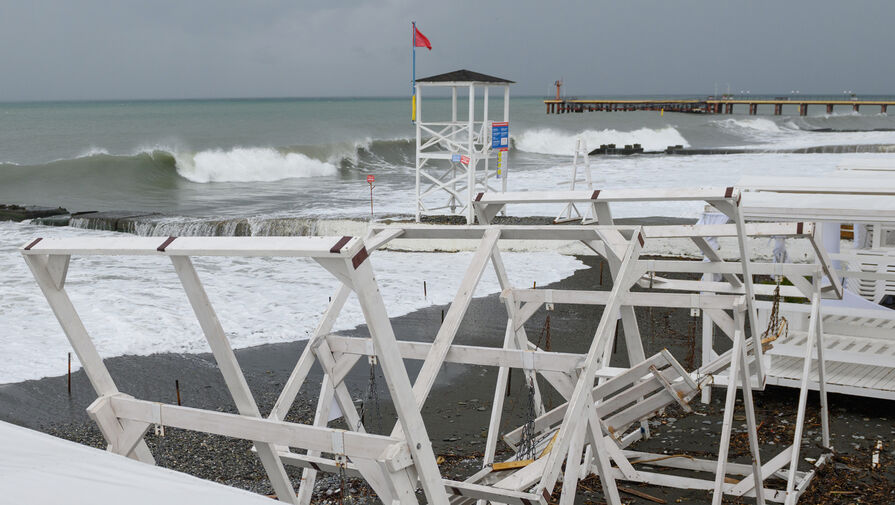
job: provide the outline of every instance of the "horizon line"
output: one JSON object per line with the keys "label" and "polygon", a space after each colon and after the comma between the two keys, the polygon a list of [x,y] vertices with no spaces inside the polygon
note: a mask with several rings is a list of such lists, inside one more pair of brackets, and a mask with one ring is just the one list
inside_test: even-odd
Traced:
{"label": "horizon line", "polygon": [[[76,103],[156,102],[192,102],[225,101],[239,101],[320,100],[389,100],[410,99],[405,95],[325,95],[323,96],[246,96],[216,97],[163,97],[141,98],[65,98],[43,99],[18,99],[6,100],[0,99],[0,104]],[[584,97],[642,97],[647,96],[664,97],[668,96],[687,97],[710,97],[712,94],[700,93],[603,93],[599,94],[586,94],[561,97],[567,100],[588,99]],[[842,92],[834,93],[777,93],[757,92],[748,94],[730,93],[733,97],[770,96],[775,95],[788,97],[793,96],[826,96],[830,97],[844,95]],[[514,97],[521,98],[554,99],[551,95],[531,94],[521,94]],[[866,96],[895,96],[895,93],[889,94],[872,93],[868,94],[853,93],[847,95]]]}

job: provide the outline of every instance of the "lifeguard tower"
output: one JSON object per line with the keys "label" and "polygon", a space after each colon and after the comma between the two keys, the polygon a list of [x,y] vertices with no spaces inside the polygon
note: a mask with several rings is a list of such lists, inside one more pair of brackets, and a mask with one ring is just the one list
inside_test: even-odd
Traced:
{"label": "lifeguard tower", "polygon": [[[490,191],[507,191],[509,135],[509,86],[513,81],[466,70],[458,70],[416,80],[416,221],[420,222],[421,214],[447,210],[452,214],[465,215],[467,223],[473,223],[475,218],[472,203],[478,194]],[[425,87],[427,96],[438,97],[438,92],[432,88],[450,88],[450,120],[437,118],[447,110],[435,101],[424,119],[422,93]],[[503,121],[489,120],[489,96],[491,88],[501,88],[503,92]],[[458,117],[458,96],[461,92],[468,93],[468,111],[465,118]],[[480,113],[476,113],[476,95],[481,97]]]}

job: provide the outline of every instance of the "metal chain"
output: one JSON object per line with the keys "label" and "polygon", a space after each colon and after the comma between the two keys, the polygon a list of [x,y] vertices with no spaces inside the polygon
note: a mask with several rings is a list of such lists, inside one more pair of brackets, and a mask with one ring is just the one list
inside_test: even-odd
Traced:
{"label": "metal chain", "polygon": [[780,303],[782,298],[780,294],[781,277],[777,277],[777,283],[773,295],[772,307],[767,327],[761,336],[763,343],[767,338],[771,341],[775,340],[780,337],[782,332],[784,338],[788,335],[788,322],[785,317],[781,316],[779,312]]}
{"label": "metal chain", "polygon": [[345,499],[345,484],[346,480],[345,471],[345,467],[346,463],[344,455],[338,455],[336,458],[336,464],[338,468],[338,475],[340,482],[340,489],[339,504],[344,505]]}
{"label": "metal chain", "polygon": [[[378,387],[376,380],[376,367],[377,361],[376,356],[370,356],[370,368],[367,389],[361,407],[357,428],[363,425],[367,431],[371,431],[371,428],[375,427],[375,432],[378,433],[382,431],[382,420]],[[365,423],[367,413],[370,413],[372,418],[369,423]],[[368,405],[372,406],[372,411],[368,411]]]}
{"label": "metal chain", "polygon": [[535,420],[536,416],[535,399],[535,389],[533,379],[529,377],[528,388],[528,409],[526,422],[522,429],[522,434],[517,455],[517,460],[523,460],[534,459],[535,453]]}

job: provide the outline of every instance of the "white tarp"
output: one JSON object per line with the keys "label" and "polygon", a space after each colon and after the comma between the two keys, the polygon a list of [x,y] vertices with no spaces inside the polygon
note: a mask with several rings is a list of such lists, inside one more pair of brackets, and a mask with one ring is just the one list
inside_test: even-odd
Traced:
{"label": "white tarp", "polygon": [[269,505],[275,502],[263,496],[204,480],[182,473],[146,464],[117,455],[0,421],[0,503],[22,505],[194,505],[208,503],[219,505]]}

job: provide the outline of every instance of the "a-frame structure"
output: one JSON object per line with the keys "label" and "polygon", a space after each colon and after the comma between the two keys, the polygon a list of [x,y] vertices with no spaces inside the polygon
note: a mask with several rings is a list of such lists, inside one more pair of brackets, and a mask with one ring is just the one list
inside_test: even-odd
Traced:
{"label": "a-frame structure", "polygon": [[[577,186],[581,183],[585,184],[585,189],[593,192],[594,188],[590,164],[589,153],[586,139],[578,136],[576,143],[572,164],[570,168],[570,178],[568,191],[573,191],[582,189]],[[581,213],[574,202],[569,202],[554,220],[556,224],[575,221],[580,221],[584,223],[595,220],[595,218],[589,214],[590,206],[586,207],[584,214]],[[579,168],[583,172],[584,180],[579,179]]]}
{"label": "a-frame structure", "polygon": [[[763,463],[759,450],[751,388],[762,386],[762,342],[747,327],[755,296],[771,296],[774,287],[751,282],[754,275],[781,275],[794,280],[794,286],[781,286],[782,295],[809,300],[815,328],[820,298],[841,296],[841,284],[822,253],[815,264],[771,264],[751,262],[746,238],[779,236],[814,241],[813,223],[744,224],[738,209],[739,193],[731,188],[699,188],[686,190],[621,190],[491,195],[480,195],[474,206],[480,219],[486,222],[508,203],[530,203],[529,199],[560,205],[570,202],[591,205],[601,224],[557,226],[374,226],[369,238],[189,238],[37,239],[21,250],[100,396],[89,410],[115,452],[152,462],[141,437],[153,423],[253,440],[279,498],[287,502],[309,504],[316,471],[340,472],[365,478],[383,502],[416,503],[415,489],[422,488],[429,503],[470,503],[478,500],[519,505],[545,505],[551,501],[561,476],[560,504],[572,504],[579,480],[592,473],[599,476],[608,503],[620,505],[616,480],[712,491],[714,505],[725,495],[753,497],[757,500],[795,503],[829,455],[820,456],[814,470],[800,471],[801,426],[791,446]],[[194,409],[134,399],[118,391],[66,294],[64,284],[71,255],[165,255],[172,261],[241,415]],[[268,418],[262,418],[189,257],[206,255],[310,257],[342,282]],[[367,255],[390,241],[403,239],[475,239],[479,243],[441,326],[430,342],[396,341]],[[451,362],[498,368],[482,470],[461,482],[441,477],[420,412],[443,365]],[[613,281],[611,291],[523,289],[511,285],[498,245],[501,240],[579,241],[608,260]],[[645,421],[672,404],[684,408],[722,370],[730,376],[717,460],[651,455],[629,449],[632,443],[651,435]],[[687,371],[667,352],[645,357],[635,313],[637,307],[693,308],[711,312],[714,321],[729,338],[731,348],[697,370]],[[596,333],[582,352],[554,352],[532,345],[523,326],[541,307],[560,303],[603,306]],[[608,203],[646,200],[705,201],[729,215],[733,224],[680,226],[614,226]],[[379,360],[399,420],[388,436],[366,433],[343,381],[347,372],[367,355]],[[507,315],[506,331],[491,347],[453,344],[479,281],[490,263],[497,274]],[[740,261],[726,261],[716,254],[707,261],[645,259],[641,252],[650,241],[672,239],[701,243],[709,237],[736,237],[741,254]],[[527,425],[501,434],[501,415],[510,369],[520,369],[528,381],[535,414]],[[283,421],[314,362],[321,364],[325,374],[313,425]],[[351,292],[357,293],[370,332],[369,338],[332,335],[333,323]],[[729,463],[728,456],[737,391],[742,390],[752,464]],[[609,363],[619,320],[630,362],[626,364]],[[495,461],[496,447],[501,438],[514,449],[528,444],[532,450],[503,462]],[[820,372],[823,441],[830,446],[821,350],[817,359]],[[548,411],[541,400],[541,387],[552,387],[566,402]],[[328,428],[330,403],[336,401],[349,430]],[[287,464],[306,468],[296,495],[283,468]],[[722,274],[721,282],[671,279],[663,274]],[[401,360],[423,360],[422,368],[412,384]],[[786,489],[773,489],[765,482],[773,475],[787,480]],[[693,473],[693,477],[653,471],[651,467],[675,468]],[[799,426],[804,422],[807,387],[800,391]],[[660,283],[664,292],[634,291]],[[814,331],[818,351],[823,349],[821,331]]]}
{"label": "a-frame structure", "polygon": [[[349,237],[124,237],[110,238],[37,239],[23,247],[22,253],[68,338],[99,398],[87,409],[109,443],[108,450],[149,463],[155,462],[142,438],[152,424],[252,440],[278,498],[291,504],[300,502],[283,466],[299,456],[289,452],[290,447],[307,450],[309,464],[314,465],[313,455],[323,452],[336,455],[338,465],[349,466],[367,481],[385,503],[418,503],[414,491],[421,485],[430,503],[448,504],[436,461],[420,412],[413,400],[413,393],[382,298],[378,291],[368,255],[378,244]],[[166,257],[172,262],[240,414],[224,413],[136,399],[118,390],[66,292],[65,282],[71,257],[92,255],[142,255]],[[193,265],[192,256],[274,256],[311,258],[341,281],[341,286],[307,348],[312,351],[303,356],[276,407],[268,418],[262,417],[235,357],[233,350]],[[338,377],[340,373],[325,339],[349,293],[356,293],[370,331],[368,353],[378,359],[401,426],[401,435],[390,437],[365,433],[347,389]],[[323,393],[335,399],[352,429],[348,431],[321,426],[286,422],[282,420],[314,359],[319,360],[327,374]]]}

